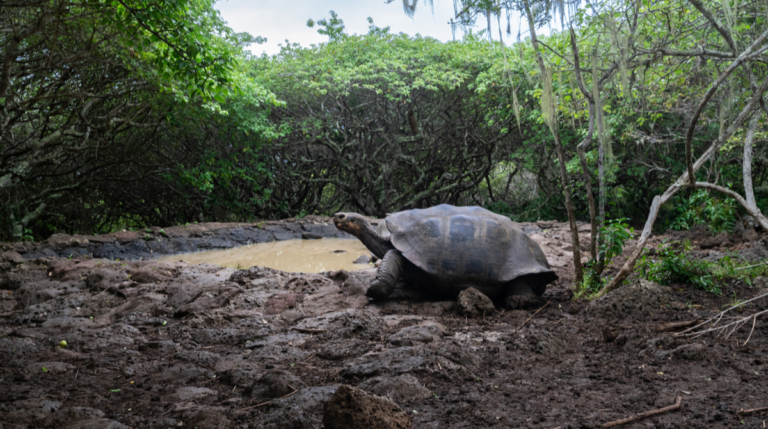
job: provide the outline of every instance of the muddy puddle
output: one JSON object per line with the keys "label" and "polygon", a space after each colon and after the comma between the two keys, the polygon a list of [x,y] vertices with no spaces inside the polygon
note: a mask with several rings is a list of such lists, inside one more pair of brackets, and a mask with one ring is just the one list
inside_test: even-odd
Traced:
{"label": "muddy puddle", "polygon": [[161,261],[177,261],[181,260],[193,264],[208,263],[222,266],[248,268],[254,266],[262,266],[289,272],[316,273],[342,269],[350,271],[369,268],[369,264],[353,264],[354,260],[363,255],[371,255],[362,243],[357,240],[325,238],[316,240],[308,240],[298,239],[248,245],[232,249],[209,251],[164,257]]}

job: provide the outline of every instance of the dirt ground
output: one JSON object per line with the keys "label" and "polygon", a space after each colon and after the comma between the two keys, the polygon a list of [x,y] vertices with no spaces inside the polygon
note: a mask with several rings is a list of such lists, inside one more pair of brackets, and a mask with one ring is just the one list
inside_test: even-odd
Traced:
{"label": "dirt ground", "polygon": [[[570,236],[563,223],[541,222],[525,225],[527,232],[539,242],[561,279],[548,288],[544,309],[499,311],[476,318],[462,316],[454,301],[424,294],[416,288],[400,287],[387,301],[371,302],[363,295],[374,270],[297,275],[258,267],[243,270],[207,265],[97,259],[86,253],[71,259],[30,253],[26,258],[7,247],[0,260],[0,429],[43,428],[111,429],[130,428],[322,428],[324,406],[343,383],[392,399],[409,415],[414,428],[588,428],[673,404],[681,395],[682,408],[621,426],[625,428],[660,428],[765,427],[768,413],[739,414],[739,410],[768,406],[768,323],[762,319],[737,331],[727,340],[706,335],[692,340],[659,330],[663,324],[707,319],[737,299],[743,300],[767,292],[765,279],[755,279],[754,287],[730,283],[719,297],[683,285],[663,286],[638,280],[592,303],[571,299]],[[676,233],[653,241],[692,239],[697,247],[695,257],[712,258],[728,254],[754,261],[768,256],[764,239],[732,239],[697,248],[710,236]],[[768,299],[750,304],[741,315],[768,308]],[[583,247],[587,240],[588,227],[582,224]]]}

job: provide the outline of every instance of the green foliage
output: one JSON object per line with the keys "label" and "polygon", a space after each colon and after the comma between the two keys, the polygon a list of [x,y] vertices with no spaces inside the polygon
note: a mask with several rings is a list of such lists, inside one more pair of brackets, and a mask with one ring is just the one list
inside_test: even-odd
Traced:
{"label": "green foliage", "polygon": [[676,213],[668,228],[676,230],[686,230],[698,225],[707,225],[713,233],[730,232],[733,228],[737,220],[738,203],[732,198],[713,194],[706,190],[701,189],[695,191],[688,199],[681,197],[676,197],[672,204]]}
{"label": "green foliage", "polygon": [[[443,43],[431,38],[390,33],[377,27],[369,19],[369,33],[362,35],[346,35],[316,46],[286,45],[278,56],[257,58],[253,64],[256,82],[276,94],[285,104],[273,110],[271,118],[282,125],[283,135],[262,146],[270,176],[259,182],[274,192],[260,203],[263,210],[273,216],[294,216],[301,213],[329,213],[344,208],[378,216],[410,206],[432,206],[451,194],[453,204],[464,204],[462,199],[478,186],[486,171],[497,162],[505,159],[520,134],[513,116],[512,99],[504,72],[501,47],[475,38],[453,43]],[[522,105],[528,107],[532,100],[525,100]],[[535,164],[533,157],[527,164]]]}
{"label": "green foliage", "polygon": [[686,240],[679,249],[671,245],[663,245],[656,249],[655,255],[644,254],[637,262],[636,271],[642,277],[666,285],[674,283],[682,283],[691,284],[705,291],[717,294],[721,293],[722,287],[726,282],[735,281],[750,285],[755,277],[768,275],[768,265],[742,261],[732,255],[727,255],[715,262],[694,259],[690,253],[691,249],[690,243]]}
{"label": "green foliage", "polygon": [[[318,33],[324,35],[328,36],[330,41],[338,41],[342,40],[347,36],[345,32],[344,33],[345,27],[343,20],[339,18],[335,11],[332,10],[329,12],[331,16],[329,20],[324,18],[316,22],[311,19],[307,20],[307,26],[311,28],[316,24],[322,28],[318,29]],[[374,25],[372,19],[368,17],[370,25]]]}
{"label": "green foliage", "polygon": [[604,226],[600,230],[600,242],[598,248],[598,259],[604,260],[606,265],[610,265],[613,258],[619,255],[623,252],[625,241],[633,237],[634,233],[634,229],[628,226],[629,219],[623,218],[606,221]]}
{"label": "green foliage", "polygon": [[598,261],[591,260],[585,266],[585,275],[582,284],[578,285],[575,296],[580,297],[585,297],[593,294],[599,291],[604,285],[607,280],[602,277],[602,272],[605,267],[610,266],[614,258],[623,252],[626,241],[634,236],[634,229],[628,226],[629,219],[620,218],[606,221],[604,226],[599,231],[600,242],[598,244]]}
{"label": "green foliage", "polygon": [[682,283],[691,284],[705,291],[717,294],[721,293],[721,286],[711,272],[712,263],[691,258],[689,254],[691,247],[690,243],[686,240],[680,249],[676,249],[671,246],[660,246],[656,252],[656,256],[643,255],[636,264],[636,270],[640,276],[648,280],[664,285],[669,285],[673,283]]}
{"label": "green foliage", "polygon": [[[244,33],[236,34],[228,27],[214,8],[215,0],[113,0],[108,2],[106,20],[102,25],[116,28],[119,32],[118,40],[127,48],[129,55],[137,59],[134,70],[154,80],[166,90],[187,101],[196,96],[202,97],[204,102],[215,101],[222,104],[230,93],[240,93],[235,71],[240,48],[257,40]],[[150,64],[152,68],[147,68],[141,64]]]}

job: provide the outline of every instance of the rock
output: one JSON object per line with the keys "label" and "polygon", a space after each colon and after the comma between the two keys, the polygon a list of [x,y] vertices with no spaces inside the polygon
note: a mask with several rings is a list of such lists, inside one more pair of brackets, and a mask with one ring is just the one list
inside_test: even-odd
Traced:
{"label": "rock", "polygon": [[12,251],[7,251],[0,253],[0,261],[4,261],[10,263],[14,265],[19,265],[24,263],[24,259],[18,252],[11,250]]}
{"label": "rock", "polygon": [[62,404],[60,402],[38,398],[30,398],[16,401],[9,404],[0,403],[0,410],[7,411],[2,415],[4,421],[9,421],[18,420],[25,421],[43,419],[60,408]]}
{"label": "rock", "polygon": [[155,283],[159,283],[165,281],[170,280],[170,278],[157,272],[153,271],[139,271],[132,274],[130,278],[131,280],[141,284]]}
{"label": "rock", "polygon": [[691,361],[695,361],[704,360],[707,356],[707,347],[703,344],[686,344],[673,349],[670,353],[674,358],[679,359]]}
{"label": "rock", "polygon": [[727,246],[731,242],[729,234],[725,233],[720,233],[716,235],[703,240],[699,243],[700,249],[709,249],[722,246]]}
{"label": "rock", "polygon": [[317,428],[321,427],[321,422],[324,405],[333,397],[337,389],[334,385],[302,389],[296,394],[286,398],[272,400],[268,411],[258,416],[251,426],[261,429],[302,429]]}
{"label": "rock", "polygon": [[238,329],[228,328],[222,328],[220,329],[201,329],[195,330],[192,334],[192,340],[202,345],[215,344],[228,344],[232,345],[237,344],[244,343],[249,340],[252,340],[254,336],[253,333]]}
{"label": "rock", "polygon": [[223,409],[219,407],[203,407],[195,406],[185,412],[182,416],[185,427],[189,427],[203,429],[228,429],[233,427],[232,422],[226,417]]}
{"label": "rock", "polygon": [[53,234],[46,242],[56,249],[64,249],[68,247],[84,247],[89,244],[89,240],[82,236],[72,236],[65,234]]}
{"label": "rock", "polygon": [[115,237],[111,235],[100,235],[98,236],[92,236],[88,238],[89,242],[94,243],[103,244],[108,243],[112,243],[116,241]]}
{"label": "rock", "polygon": [[464,290],[458,295],[457,303],[459,310],[462,314],[476,317],[491,314],[496,310],[491,300],[485,295],[473,287],[469,288]]}
{"label": "rock", "polygon": [[755,241],[759,239],[759,236],[755,230],[755,229],[751,228],[746,230],[742,236],[743,240],[748,242]]}
{"label": "rock", "polygon": [[388,341],[394,345],[399,346],[412,346],[417,343],[426,343],[439,341],[444,336],[444,327],[433,321],[426,321],[417,325],[404,328],[395,334],[389,337]]}
{"label": "rock", "polygon": [[384,324],[382,318],[368,311],[362,310],[344,310],[325,314],[318,317],[310,318],[301,320],[297,326],[297,330],[320,330],[324,331],[323,338],[327,340],[347,338],[376,339],[380,337]]}
{"label": "rock", "polygon": [[362,355],[370,350],[371,346],[368,341],[355,341],[343,340],[341,341],[333,341],[324,343],[316,353],[319,357],[330,360],[340,360],[357,357]]}
{"label": "rock", "polygon": [[265,313],[270,315],[279,314],[287,310],[296,308],[301,303],[304,301],[305,294],[288,292],[284,292],[273,296],[268,299],[266,305]]}
{"label": "rock", "polygon": [[571,346],[568,338],[558,333],[546,331],[542,329],[530,328],[517,336],[512,342],[515,348],[529,351],[535,353],[550,355],[561,354]]}
{"label": "rock", "polygon": [[355,264],[367,264],[371,262],[372,262],[370,257],[367,255],[361,255],[352,262]]}
{"label": "rock", "polygon": [[173,400],[177,402],[196,402],[209,397],[218,395],[216,391],[206,388],[202,387],[198,387],[184,386],[186,387],[181,387],[176,390],[173,395]]}
{"label": "rock", "polygon": [[106,289],[115,284],[118,284],[129,279],[128,275],[123,272],[114,271],[109,269],[98,269],[88,274],[85,280],[86,284],[91,291],[97,292]]}
{"label": "rock", "polygon": [[101,410],[85,407],[73,407],[69,408],[63,408],[53,412],[45,420],[45,426],[50,427],[65,427],[65,425],[85,420],[90,420],[103,418],[104,414]]}
{"label": "rock", "polygon": [[266,373],[252,386],[246,389],[246,394],[250,395],[251,397],[265,399],[279,398],[305,387],[304,383],[293,374],[279,370],[274,370]]}
{"label": "rock", "polygon": [[537,221],[536,224],[539,228],[545,229],[549,229],[555,226],[557,222],[558,221]]}
{"label": "rock", "polygon": [[360,384],[359,388],[369,393],[388,398],[397,403],[409,402],[426,399],[432,396],[430,390],[424,386],[413,376],[409,374],[404,374],[396,377],[376,377],[368,380]]}
{"label": "rock", "polygon": [[174,354],[176,358],[199,365],[206,366],[213,366],[223,357],[219,354],[206,351],[198,350],[182,350]]}
{"label": "rock", "polygon": [[592,301],[585,310],[588,315],[612,319],[622,319],[633,316],[645,318],[651,310],[655,310],[666,305],[669,301],[669,292],[667,288],[656,283],[641,279],[637,279],[629,284],[620,287],[603,296]]}
{"label": "rock", "polygon": [[343,385],[337,389],[332,399],[326,404],[323,419],[323,423],[326,429],[346,429],[355,428],[378,429],[411,429],[411,422],[407,414],[395,403],[387,398],[368,394],[361,390],[347,385]]}
{"label": "rock", "polygon": [[357,277],[350,277],[342,284],[341,288],[344,293],[351,296],[361,296],[365,295],[367,288]]}
{"label": "rock", "polygon": [[182,317],[187,315],[200,313],[209,310],[222,307],[228,304],[231,298],[245,291],[237,285],[231,283],[230,285],[224,286],[220,289],[217,296],[207,296],[204,294],[191,303],[180,306],[176,311],[174,315],[176,317]]}
{"label": "rock", "polygon": [[434,365],[434,360],[433,355],[422,348],[412,347],[397,347],[399,348],[389,349],[384,351],[371,362],[358,364],[342,369],[339,374],[345,377],[364,377],[375,376],[383,374],[401,374],[411,372],[422,366],[430,364]]}
{"label": "rock", "polygon": [[96,419],[91,419],[78,422],[68,426],[66,426],[66,429],[129,429],[129,427],[116,421],[102,418]]}
{"label": "rock", "polygon": [[202,292],[202,288],[196,285],[190,284],[182,284],[170,292],[172,293],[165,302],[165,305],[177,309],[184,305],[189,303],[196,299]]}
{"label": "rock", "polygon": [[448,342],[443,341],[438,343],[432,343],[425,345],[420,344],[412,347],[399,347],[386,350],[369,362],[352,365],[340,371],[340,375],[346,378],[355,377],[367,377],[388,374],[398,375],[412,372],[431,367],[438,363],[444,368],[477,368],[481,362],[481,357],[473,353],[465,346],[452,341]]}
{"label": "rock", "polygon": [[742,237],[746,230],[743,223],[741,222],[736,222],[733,227],[732,234],[737,237]]}

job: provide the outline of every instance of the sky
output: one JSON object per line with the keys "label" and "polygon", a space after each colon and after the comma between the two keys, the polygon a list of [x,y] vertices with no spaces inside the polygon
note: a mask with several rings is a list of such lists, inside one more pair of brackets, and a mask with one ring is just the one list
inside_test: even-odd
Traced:
{"label": "sky", "polygon": [[[413,18],[408,17],[404,12],[401,0],[396,0],[389,4],[382,0],[283,0],[279,1],[253,0],[219,0],[215,6],[220,12],[222,16],[236,32],[247,32],[255,36],[267,37],[268,41],[260,45],[253,44],[250,49],[254,54],[259,55],[264,52],[270,55],[277,53],[286,40],[306,46],[327,41],[327,37],[317,33],[318,27],[310,28],[306,26],[307,20],[311,18],[315,21],[329,17],[329,11],[334,10],[343,21],[349,34],[363,34],[368,32],[367,17],[372,17],[376,26],[381,27],[390,26],[393,33],[419,34],[432,37],[442,41],[448,41],[454,39],[448,21],[454,16],[453,0],[433,0],[434,14],[429,5],[419,0],[416,12]],[[518,21],[512,21],[512,38],[505,37],[506,43],[516,39]],[[480,17],[476,31],[486,28],[485,17]],[[498,40],[498,29],[494,19],[492,32],[494,40]],[[457,29],[456,36],[459,40],[462,35],[461,30]],[[506,27],[506,23],[502,19],[502,25]]]}

